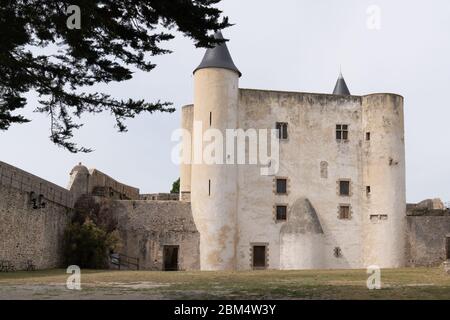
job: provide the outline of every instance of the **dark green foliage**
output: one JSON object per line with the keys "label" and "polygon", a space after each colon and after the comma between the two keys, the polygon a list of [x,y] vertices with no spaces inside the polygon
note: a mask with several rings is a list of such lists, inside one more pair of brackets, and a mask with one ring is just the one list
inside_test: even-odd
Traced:
{"label": "dark green foliage", "polygon": [[108,267],[109,255],[111,251],[117,252],[120,248],[121,244],[121,240],[117,228],[118,222],[110,216],[108,209],[101,209],[101,206],[93,198],[86,196],[75,205],[75,211],[71,222],[65,230],[63,245],[64,260],[67,265],[77,265],[83,268],[100,269]]}
{"label": "dark green foliage", "polygon": [[98,269],[103,269],[108,267],[109,252],[113,251],[119,240],[116,232],[108,233],[94,224],[92,220],[87,219],[83,224],[76,222],[70,224],[65,231],[64,238],[64,257],[67,265],[77,265],[81,268]]}
{"label": "dark green foliage", "polygon": [[[148,57],[170,53],[170,51],[160,47],[161,43],[173,39],[170,30],[176,29],[193,39],[197,47],[209,47],[220,41],[214,40],[210,32],[229,27],[228,19],[220,17],[221,11],[213,6],[221,0],[149,0],[145,1],[129,0],[72,0],[68,1],[46,0],[0,0],[0,130],[6,130],[13,124],[28,122],[29,120],[15,113],[28,102],[24,96],[28,91],[36,91],[40,98],[40,105],[35,111],[47,114],[50,119],[51,141],[71,152],[90,152],[87,148],[79,147],[71,141],[74,133],[82,124],[74,120],[86,113],[110,112],[115,118],[119,131],[126,131],[124,120],[146,112],[173,112],[172,103],[157,101],[152,103],[142,100],[118,100],[103,93],[82,91],[98,83],[120,82],[131,79],[135,68],[148,72],[156,67]],[[66,24],[69,16],[66,12],[68,5],[78,5],[81,10],[81,29],[69,29]]]}
{"label": "dark green foliage", "polygon": [[180,178],[179,178],[174,182],[173,183],[172,188],[170,192],[171,193],[179,193],[180,191]]}

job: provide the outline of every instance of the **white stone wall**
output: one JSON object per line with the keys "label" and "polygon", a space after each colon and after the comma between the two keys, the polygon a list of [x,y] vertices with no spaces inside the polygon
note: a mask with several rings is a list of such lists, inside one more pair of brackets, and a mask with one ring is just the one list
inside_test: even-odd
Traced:
{"label": "white stone wall", "polygon": [[[405,171],[403,98],[393,94],[379,94],[364,96],[350,96],[240,89],[238,104],[234,96],[238,77],[231,71],[211,68],[196,72],[196,88],[193,120],[201,121],[204,129],[209,127],[209,112],[213,112],[212,128],[274,129],[277,122],[287,122],[289,138],[280,142],[280,171],[274,176],[262,176],[258,165],[239,165],[235,173],[235,166],[193,165],[190,177],[194,218],[201,235],[201,269],[235,269],[244,270],[252,268],[252,244],[264,244],[268,246],[268,269],[359,268],[374,264],[384,267],[399,267],[404,265],[405,211]],[[282,233],[283,226],[289,225],[289,211],[298,199],[308,199],[318,216],[323,235],[288,234]],[[276,222],[273,206],[278,204],[288,205],[288,222]],[[275,177],[288,178],[288,195],[276,195],[274,191]],[[347,141],[336,141],[336,124],[348,124],[349,136]],[[350,181],[350,196],[340,196],[338,183],[341,179]],[[339,205],[349,205],[351,216],[348,220],[339,219]],[[183,126],[187,128],[186,121],[191,121],[189,111],[183,111]],[[186,169],[182,169],[182,184],[188,185],[186,174]],[[212,182],[212,196],[208,195],[208,179]],[[370,141],[366,141],[366,132],[370,132]],[[368,185],[371,189],[370,195],[365,191]],[[340,256],[335,255],[336,248],[340,250]],[[380,221],[373,221],[377,214]]]}
{"label": "white stone wall", "polygon": [[[308,265],[308,261],[318,260],[309,255],[316,251],[304,252],[293,250],[284,250],[280,253],[280,228],[288,222],[276,223],[273,213],[273,205],[278,204],[287,204],[289,208],[298,199],[303,197],[308,198],[318,214],[325,238],[322,255],[323,267],[336,268],[355,268],[361,266],[362,258],[361,233],[362,216],[361,201],[361,156],[360,152],[361,134],[361,99],[357,97],[339,97],[327,95],[251,90],[240,90],[239,126],[245,129],[252,128],[275,128],[275,122],[288,122],[289,139],[280,143],[280,169],[277,177],[288,177],[288,195],[274,195],[274,177],[261,176],[256,166],[239,166],[239,180],[238,223],[239,227],[238,262],[239,269],[247,269],[251,268],[249,255],[251,243],[260,242],[269,243],[269,268],[278,269],[284,266],[292,268],[290,261],[305,261],[298,265]],[[335,136],[336,124],[348,124],[350,132],[348,142],[337,142]],[[351,179],[351,197],[341,197],[338,193],[338,179]],[[338,220],[338,204],[351,204],[352,217],[350,220]],[[320,163],[324,161],[328,162],[328,171],[327,178],[321,178]],[[343,257],[337,258],[333,255],[335,246],[341,248]],[[292,235],[286,241],[292,241]]]}
{"label": "white stone wall", "polygon": [[371,186],[371,195],[364,198],[365,205],[364,238],[364,266],[375,264],[381,267],[400,267],[405,265],[404,257],[406,220],[405,161],[403,97],[391,94],[376,94],[363,97],[362,103],[363,109],[363,126],[365,132],[371,132],[371,140],[363,142],[363,173],[364,185]]}
{"label": "white stone wall", "polygon": [[[237,165],[226,165],[208,164],[196,160],[196,148],[193,147],[193,158],[194,162],[191,168],[191,201],[194,220],[200,233],[200,265],[202,270],[232,270],[236,268],[236,212],[238,187],[237,182]],[[224,134],[226,128],[236,128],[238,115],[237,109],[238,105],[238,81],[239,77],[236,72],[224,69],[214,68],[196,70],[194,77],[195,81],[194,121],[201,123],[204,128],[197,134],[202,134],[205,130],[210,128],[218,130]],[[209,195],[209,181],[211,181],[211,195]],[[210,126],[210,112],[212,121]],[[196,130],[194,125],[194,134],[194,138]]]}

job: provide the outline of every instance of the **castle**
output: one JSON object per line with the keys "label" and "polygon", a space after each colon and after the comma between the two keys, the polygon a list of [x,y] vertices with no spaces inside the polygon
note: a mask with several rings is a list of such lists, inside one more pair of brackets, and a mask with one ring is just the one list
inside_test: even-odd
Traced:
{"label": "castle", "polygon": [[[277,175],[261,176],[256,165],[186,164],[181,167],[181,192],[184,198],[190,198],[194,220],[200,233],[200,265],[202,270],[241,270],[254,268],[295,269],[340,268],[360,268],[374,264],[384,267],[399,267],[404,265],[404,238],[406,222],[404,121],[403,114],[403,97],[393,94],[373,94],[365,96],[351,96],[342,75],[338,80],[333,94],[319,94],[239,89],[240,72],[233,62],[225,42],[207,51],[202,62],[194,72],[194,104],[182,109],[182,124],[196,139],[193,125],[195,121],[202,123],[202,128],[214,128],[223,132],[227,129],[276,128],[280,130],[280,143],[279,168]],[[185,149],[189,149],[191,142],[186,138]]]}
{"label": "castle", "polygon": [[[88,169],[80,163],[71,170],[68,189],[63,188],[0,161],[0,260],[7,260],[22,270],[30,259],[40,269],[61,266],[61,244],[65,227],[70,221],[75,210],[88,210],[99,214],[117,227],[123,241],[122,254],[137,258],[140,269],[155,270],[191,270],[316,269],[362,268],[372,265],[388,268],[438,265],[450,258],[450,211],[439,201],[426,201],[417,205],[405,205],[405,159],[403,97],[394,94],[380,93],[361,96],[351,95],[343,77],[339,76],[333,94],[325,94],[239,89],[241,73],[233,62],[227,47],[225,43],[207,50],[202,62],[194,71],[195,90],[194,104],[183,107],[181,126],[189,135],[183,136],[182,148],[190,158],[180,166],[180,196],[162,194],[144,195],[137,188],[125,185],[96,169]],[[234,155],[223,153],[224,164],[196,162],[194,156],[196,147],[194,140],[211,129],[223,134],[227,129],[241,129],[244,140],[251,140],[250,129],[276,129],[279,154],[276,172],[261,175],[261,164],[238,164],[229,161]],[[250,144],[244,154],[250,157]]]}

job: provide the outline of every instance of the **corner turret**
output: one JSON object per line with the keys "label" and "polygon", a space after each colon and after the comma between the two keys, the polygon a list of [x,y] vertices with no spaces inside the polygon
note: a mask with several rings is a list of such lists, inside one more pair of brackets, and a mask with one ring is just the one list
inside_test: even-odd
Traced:
{"label": "corner turret", "polygon": [[334,89],[333,94],[334,95],[338,95],[347,96],[351,95],[346,83],[342,74],[342,72],[340,72],[339,76]]}
{"label": "corner turret", "polygon": [[[237,72],[240,78],[243,75],[235,65],[225,42],[219,44],[212,48],[208,48],[204,56],[202,61],[198,67],[194,71],[194,75],[197,70],[208,68],[221,68],[231,70]],[[224,39],[222,33],[219,31],[215,33],[214,38],[222,40]]]}

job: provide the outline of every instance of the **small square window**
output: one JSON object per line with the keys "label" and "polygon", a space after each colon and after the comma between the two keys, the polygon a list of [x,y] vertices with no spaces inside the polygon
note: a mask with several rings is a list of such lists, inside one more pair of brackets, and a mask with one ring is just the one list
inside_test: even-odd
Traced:
{"label": "small square window", "polygon": [[350,181],[342,180],[340,181],[339,182],[339,194],[342,196],[349,196],[350,194]]}
{"label": "small square window", "polygon": [[276,208],[276,220],[279,221],[286,221],[287,219],[287,206],[285,205],[277,205]]}
{"label": "small square window", "polygon": [[339,209],[339,219],[345,220],[349,220],[350,218],[350,206],[348,205],[341,205]]}
{"label": "small square window", "polygon": [[279,194],[286,194],[287,192],[287,179],[281,178],[277,178],[276,181],[276,193]]}
{"label": "small square window", "polygon": [[348,125],[341,124],[337,124],[339,125],[336,125],[336,139],[339,140],[348,140]]}
{"label": "small square window", "polygon": [[284,122],[277,122],[276,124],[276,128],[278,131],[278,136],[280,140],[287,140],[288,138],[288,123]]}

